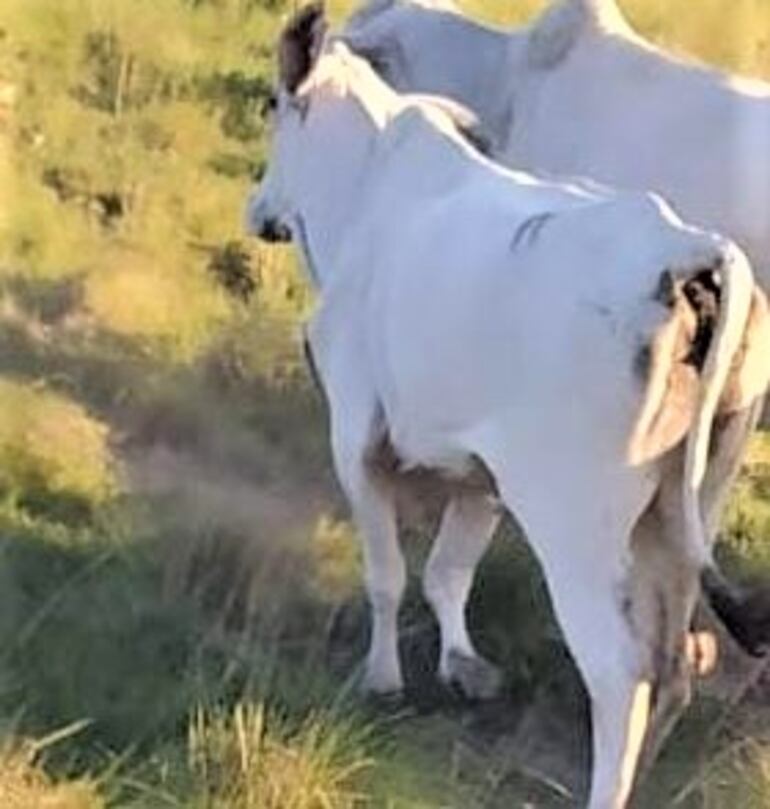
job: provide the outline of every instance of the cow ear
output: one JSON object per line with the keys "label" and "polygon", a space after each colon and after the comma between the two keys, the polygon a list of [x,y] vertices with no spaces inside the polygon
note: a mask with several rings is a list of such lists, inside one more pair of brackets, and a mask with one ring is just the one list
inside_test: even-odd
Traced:
{"label": "cow ear", "polygon": [[528,36],[528,58],[531,65],[539,69],[551,69],[565,59],[577,40],[586,21],[586,11],[584,3],[577,0],[548,7],[544,13],[535,22]]}
{"label": "cow ear", "polygon": [[307,77],[314,66],[320,54],[327,27],[324,11],[323,3],[319,0],[304,7],[294,15],[282,33],[279,44],[279,67],[280,81],[292,95]]}

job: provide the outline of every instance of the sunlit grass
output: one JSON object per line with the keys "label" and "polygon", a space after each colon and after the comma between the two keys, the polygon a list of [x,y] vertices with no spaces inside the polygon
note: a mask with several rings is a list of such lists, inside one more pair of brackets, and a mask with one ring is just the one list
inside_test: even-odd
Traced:
{"label": "sunlit grass", "polygon": [[356,779],[371,763],[364,753],[351,746],[352,732],[339,719],[331,722],[323,717],[311,717],[294,729],[261,707],[238,704],[228,713],[198,710],[191,724],[189,735],[191,765],[200,782],[205,799],[200,805],[217,809],[350,809],[363,805],[363,797],[356,787]]}
{"label": "sunlit grass", "polygon": [[114,258],[111,268],[90,274],[85,285],[85,305],[101,326],[123,335],[154,341],[159,351],[167,351],[173,356],[188,360],[193,358],[209,342],[217,324],[227,319],[229,308],[222,292],[216,290],[202,273],[184,273],[184,266],[175,272],[159,264],[155,258],[133,253],[128,253]]}
{"label": "sunlit grass", "polygon": [[81,723],[59,730],[47,737],[38,739],[18,739],[12,732],[0,739],[0,805],[5,809],[105,809],[106,805],[95,781],[86,777],[71,779],[60,779],[51,776],[40,763],[40,759],[53,744],[77,733]]}
{"label": "sunlit grass", "polygon": [[109,444],[108,427],[86,412],[80,405],[57,394],[39,388],[0,378],[0,489],[4,494],[39,509],[58,501],[90,509],[106,503],[118,490],[116,467]]}

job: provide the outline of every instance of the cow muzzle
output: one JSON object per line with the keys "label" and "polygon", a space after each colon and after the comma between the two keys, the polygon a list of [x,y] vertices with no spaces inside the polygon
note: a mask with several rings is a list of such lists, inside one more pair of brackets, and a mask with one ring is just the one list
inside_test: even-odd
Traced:
{"label": "cow muzzle", "polygon": [[292,241],[292,233],[290,228],[285,224],[275,218],[270,218],[263,221],[257,233],[258,238],[270,243],[285,243]]}

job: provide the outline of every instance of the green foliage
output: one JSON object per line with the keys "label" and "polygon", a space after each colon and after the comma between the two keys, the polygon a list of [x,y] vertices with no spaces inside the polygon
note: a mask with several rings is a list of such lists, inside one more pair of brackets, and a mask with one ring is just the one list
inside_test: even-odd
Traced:
{"label": "green foliage", "polygon": [[116,494],[118,487],[113,459],[108,444],[108,429],[77,404],[56,394],[0,378],[0,493],[34,512],[45,512],[70,517],[89,512],[105,503]]}
{"label": "green foliage", "polygon": [[[82,304],[103,327],[136,340],[170,358],[188,362],[217,340],[218,331],[237,315],[206,272],[210,251],[224,256],[241,235],[241,211],[250,176],[260,171],[264,153],[264,126],[259,111],[273,75],[269,47],[279,26],[274,4],[241,1],[188,3],[172,0],[139,3],[41,0],[9,0],[0,13],[0,26],[6,31],[10,79],[20,87],[11,133],[12,163],[7,169],[14,203],[0,227],[0,274],[42,278],[81,277],[86,291]],[[267,291],[251,315],[255,319],[274,306]],[[262,252],[249,245],[247,260],[254,261]],[[284,258],[281,273],[294,273]]]}

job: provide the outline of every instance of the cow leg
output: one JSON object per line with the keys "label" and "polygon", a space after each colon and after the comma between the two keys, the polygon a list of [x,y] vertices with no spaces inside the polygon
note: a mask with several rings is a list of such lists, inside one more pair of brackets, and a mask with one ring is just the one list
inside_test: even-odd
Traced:
{"label": "cow leg", "polygon": [[374,472],[366,462],[367,452],[376,435],[377,411],[374,406],[361,410],[351,407],[350,396],[344,408],[336,409],[331,398],[331,428],[332,450],[338,478],[348,498],[355,522],[362,537],[366,588],[371,610],[371,635],[362,684],[364,691],[381,694],[396,693],[404,690],[398,651],[398,613],[406,578],[405,564],[398,541],[395,499],[389,483]]}
{"label": "cow leg", "polygon": [[371,611],[371,634],[362,683],[363,690],[381,694],[399,693],[404,689],[398,651],[398,612],[406,581],[406,569],[398,540],[395,495],[386,478],[378,473],[367,460],[372,447],[381,439],[386,426],[356,330],[356,320],[345,320],[332,329],[320,311],[306,331],[306,351],[325,392],[329,409],[332,456],[337,477],[348,499],[354,520],[362,540],[366,588]]}
{"label": "cow leg", "polygon": [[521,525],[543,569],[555,613],[590,698],[593,757],[589,809],[625,809],[630,796],[650,717],[652,685],[644,646],[635,635],[629,614],[629,577],[631,573],[631,535],[634,526],[655,493],[656,483],[653,477],[619,475],[594,451],[589,453],[577,435],[566,429],[558,442],[551,436],[552,455],[545,452],[537,436],[523,430],[512,438],[508,426],[478,434],[472,450],[488,467],[503,501]]}
{"label": "cow leg", "polygon": [[371,612],[371,635],[362,686],[365,691],[381,694],[398,693],[404,689],[398,651],[398,612],[405,586],[406,574],[405,564],[398,541],[395,504],[391,492],[364,473],[352,486],[351,502],[355,521],[362,535],[366,586]]}
{"label": "cow leg", "polygon": [[441,633],[441,649],[439,665],[439,677],[446,683],[458,686],[466,697],[473,699],[491,698],[499,690],[500,676],[499,671],[477,653],[469,636],[466,621],[466,608],[476,566],[488,546],[499,520],[499,509],[496,501],[483,493],[458,494],[448,504],[443,515],[440,530],[425,569],[424,580],[425,593],[439,621]]}
{"label": "cow leg", "polygon": [[643,756],[645,769],[651,766],[691,697],[691,683],[694,666],[688,657],[691,621],[699,590],[700,561],[692,556],[682,539],[685,535],[684,513],[681,502],[682,456],[671,456],[665,464],[661,483],[655,498],[635,527],[632,546],[634,560],[631,581],[631,619],[637,635],[645,644],[654,687],[654,702],[648,738]]}
{"label": "cow leg", "polygon": [[570,550],[570,543],[580,542],[579,533],[573,531],[563,536],[561,559],[545,560],[545,571],[557,615],[574,658],[589,693],[591,708],[593,760],[589,809],[624,809],[629,798],[649,719],[652,687],[646,672],[641,651],[633,635],[624,611],[620,570],[607,565],[607,560],[581,558]]}
{"label": "cow leg", "polygon": [[[643,507],[643,490],[632,497],[618,491],[614,509],[602,508],[592,491],[594,486],[609,500],[612,496],[603,480],[586,469],[582,478],[566,475],[563,486],[553,480],[551,488],[527,485],[525,470],[520,474],[518,491],[497,481],[505,500],[516,513],[543,568],[555,612],[568,645],[590,696],[593,760],[589,809],[625,809],[630,795],[649,720],[652,688],[644,652],[629,620],[629,596],[631,513]],[[547,501],[539,492],[548,491]],[[627,502],[627,508],[621,507],[620,500]]]}
{"label": "cow leg", "polygon": [[[628,565],[626,555],[629,539],[623,531],[610,529],[602,515],[580,515],[580,506],[570,509],[568,505],[563,512],[537,524],[523,520],[532,545],[542,564],[555,612],[590,698],[593,760],[588,809],[625,809],[630,796],[650,716],[652,687],[643,647],[634,634],[628,615]],[[571,517],[567,525],[561,521]]]}
{"label": "cow leg", "polygon": [[643,646],[653,687],[653,702],[649,729],[640,767],[645,772],[651,767],[691,696],[691,668],[687,655],[688,632],[698,584],[697,567],[688,564],[687,559],[676,552],[676,544],[671,542],[664,516],[657,502],[644,516],[634,531],[634,559],[630,582],[630,617],[636,637]]}

